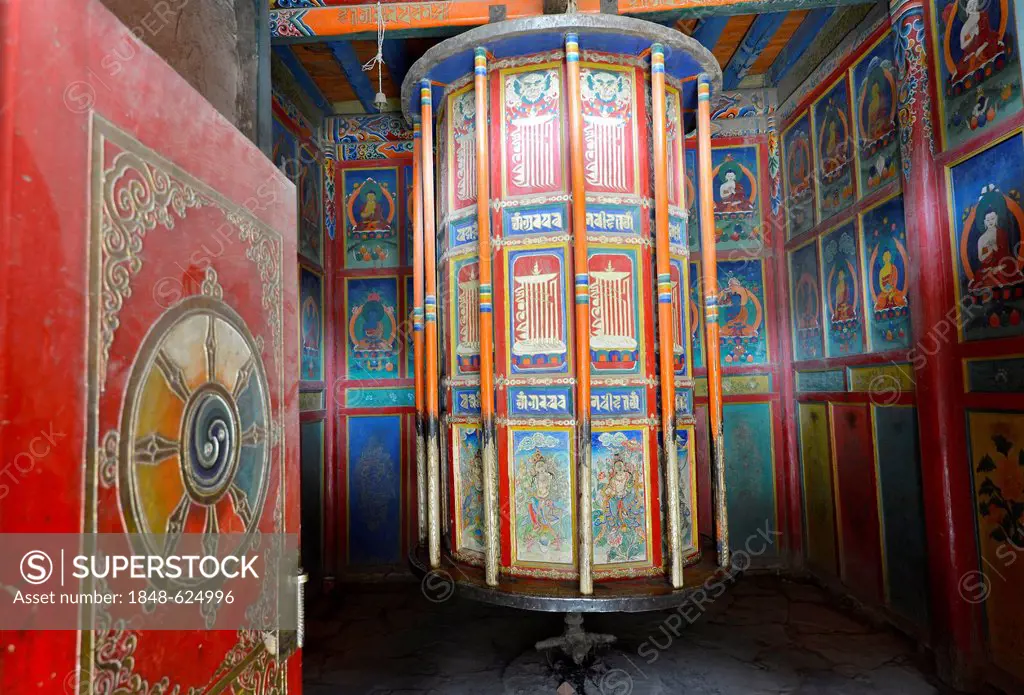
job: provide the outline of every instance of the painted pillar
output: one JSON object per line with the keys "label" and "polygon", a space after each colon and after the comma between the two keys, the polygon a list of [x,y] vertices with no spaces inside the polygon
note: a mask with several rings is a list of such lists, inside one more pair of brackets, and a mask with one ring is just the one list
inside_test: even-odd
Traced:
{"label": "painted pillar", "polygon": [[498,583],[500,541],[498,521],[498,480],[494,412],[494,389],[492,287],[492,263],[490,219],[489,136],[487,103],[489,94],[488,86],[486,49],[479,47],[475,49],[474,81],[476,126],[478,255],[479,261],[479,319],[480,365],[481,440],[483,484],[485,558],[485,576],[487,584],[495,587]]}
{"label": "painted pillar", "polygon": [[719,565],[723,567],[730,565],[730,557],[722,417],[722,391],[717,300],[718,294],[716,237],[714,221],[713,183],[711,173],[711,133],[710,104],[711,88],[709,76],[702,72],[697,78],[698,107],[697,120],[701,247],[706,333],[706,363],[708,386],[709,425],[713,459],[714,495],[716,538]]}
{"label": "painted pillar", "polygon": [[570,165],[572,184],[572,225],[574,248],[576,365],[577,391],[576,411],[577,425],[578,486],[579,500],[578,510],[579,528],[578,560],[580,593],[587,595],[593,593],[593,545],[591,480],[590,368],[591,364],[589,340],[590,332],[589,277],[586,226],[586,207],[582,107],[578,36],[570,32],[565,38],[568,92],[568,107],[570,150]]}
{"label": "painted pillar", "polygon": [[424,372],[424,334],[424,298],[423,209],[422,188],[420,179],[422,148],[420,123],[416,122],[413,126],[413,268],[414,301],[413,316],[414,382],[416,415],[415,420],[416,452],[418,539],[422,546],[427,540],[427,494],[426,448],[424,424],[425,413]]}
{"label": "painted pillar", "polygon": [[[949,244],[940,210],[941,174],[934,161],[936,142],[933,131],[932,79],[928,51],[931,44],[923,0],[890,0],[890,18],[896,41],[896,61],[899,99],[898,111],[908,243],[912,260],[909,273],[910,305],[914,346],[911,351],[915,372],[925,521],[927,525],[933,635],[940,672],[956,686],[980,655],[977,607],[961,598],[960,580],[978,568],[970,465],[967,459],[964,417],[957,403],[962,392],[955,334],[960,307],[949,306],[953,279],[945,255],[938,251]],[[929,355],[923,354],[922,345],[927,345]]]}
{"label": "painted pillar", "polygon": [[683,586],[683,564],[681,552],[681,522],[677,457],[677,448],[675,442],[675,369],[674,364],[672,287],[670,266],[668,176],[664,50],[662,44],[654,44],[651,49],[652,101],[656,253],[657,277],[662,437],[665,456],[670,564],[670,580],[675,589]]}
{"label": "painted pillar", "polygon": [[421,172],[422,185],[425,291],[424,305],[425,323],[425,388],[428,550],[431,568],[440,567],[441,529],[439,446],[439,421],[437,291],[434,176],[433,157],[433,115],[430,80],[424,79],[421,83]]}

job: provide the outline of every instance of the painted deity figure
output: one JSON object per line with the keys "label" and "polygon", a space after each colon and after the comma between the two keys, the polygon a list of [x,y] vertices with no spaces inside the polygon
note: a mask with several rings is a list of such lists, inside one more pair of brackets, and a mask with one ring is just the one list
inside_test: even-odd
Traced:
{"label": "painted deity figure", "polygon": [[302,321],[303,347],[309,349],[318,350],[320,343],[319,310],[316,302],[313,298],[308,298],[303,302]]}
{"label": "painted deity figure", "polygon": [[720,297],[724,304],[739,308],[734,315],[728,319],[723,328],[723,336],[749,337],[757,335],[757,328],[751,320],[757,318],[750,313],[757,313],[757,300],[751,292],[735,277],[730,277],[727,286],[722,292]]}
{"label": "painted deity figure", "polygon": [[964,74],[973,71],[993,58],[1001,50],[999,33],[991,26],[988,12],[980,8],[980,0],[967,0],[964,7],[965,17],[959,36],[959,44],[963,55],[957,64],[957,73]]}
{"label": "painted deity figure", "polygon": [[876,81],[871,84],[868,106],[868,120],[871,138],[880,138],[892,129],[892,124],[888,119],[889,114],[887,105],[883,101],[880,82]]}
{"label": "painted deity figure", "polygon": [[840,322],[850,320],[856,318],[856,311],[853,301],[853,292],[851,287],[847,280],[846,272],[840,268],[837,275],[837,281],[835,289],[835,303],[831,320],[834,322]]}
{"label": "painted deity figure", "polygon": [[905,293],[899,286],[899,270],[893,262],[891,251],[885,250],[882,254],[882,265],[878,273],[878,281],[879,291],[876,297],[874,305],[875,311],[903,308],[907,305]]}
{"label": "painted deity figure", "polygon": [[369,231],[378,230],[384,228],[386,224],[382,205],[378,201],[375,191],[368,191],[365,196],[362,208],[355,226],[355,231]]}
{"label": "painted deity figure", "polygon": [[737,178],[735,171],[727,171],[724,176],[725,180],[719,187],[720,199],[720,203],[726,211],[749,208],[750,203],[747,197],[747,192],[743,184]]}
{"label": "painted deity figure", "polygon": [[462,507],[462,514],[464,530],[479,546],[483,544],[483,532],[481,514],[483,494],[482,465],[481,452],[476,448],[468,467],[467,478],[463,494]]}
{"label": "painted deity figure", "polygon": [[561,512],[551,496],[554,477],[551,463],[538,448],[529,461],[528,505],[531,527],[530,539],[545,547],[551,545],[557,548],[559,537],[556,527],[561,519]]}
{"label": "painted deity figure", "polygon": [[978,267],[971,289],[994,289],[1011,285],[1024,281],[1019,265],[1014,257],[1006,227],[1002,224],[998,214],[994,209],[986,208],[982,220],[984,228],[977,242]]}
{"label": "painted deity figure", "polygon": [[642,503],[636,492],[637,482],[636,477],[640,474],[635,462],[627,461],[622,451],[617,451],[613,454],[611,463],[603,478],[603,483],[599,491],[600,508],[598,514],[600,521],[599,530],[594,540],[595,545],[607,545],[609,549],[609,559],[618,560],[629,560],[640,546],[644,536]]}

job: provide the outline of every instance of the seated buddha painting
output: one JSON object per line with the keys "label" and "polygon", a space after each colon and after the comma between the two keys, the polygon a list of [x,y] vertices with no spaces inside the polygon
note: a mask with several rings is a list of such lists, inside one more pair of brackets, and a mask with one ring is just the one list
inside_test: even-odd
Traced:
{"label": "seated buddha painting", "polygon": [[815,225],[814,206],[814,167],[811,146],[809,113],[804,113],[783,132],[784,192],[787,238],[793,238],[810,230]]}
{"label": "seated buddha painting", "polygon": [[824,284],[826,341],[827,357],[859,354],[864,351],[863,326],[861,307],[861,281],[857,237],[854,223],[850,222],[821,237],[821,254]]}
{"label": "seated buddha painting", "polygon": [[760,248],[763,244],[763,234],[757,176],[759,161],[756,146],[728,148],[713,148],[712,153],[712,189],[716,235],[716,247],[721,250],[741,248]]}
{"label": "seated buddha painting", "polygon": [[1021,105],[1021,79],[1016,40],[1013,31],[1015,24],[1014,11],[1010,0],[940,0],[936,11],[937,35],[939,48],[937,60],[942,78],[940,90],[943,109],[943,129],[945,149],[954,148],[1018,111]]}
{"label": "seated buddha painting", "polygon": [[1021,245],[1024,216],[1021,198],[1021,186],[1024,181],[1024,134],[1017,133],[950,168],[951,221],[954,237],[954,255],[958,270],[958,294],[961,306],[961,331],[966,340],[1021,335],[1024,316],[1024,255]]}
{"label": "seated buddha painting", "polygon": [[910,347],[910,322],[907,273],[910,263],[907,251],[902,196],[895,196],[863,213],[861,217],[862,247],[867,278],[868,297],[866,314],[869,327],[868,337],[871,349],[875,351]]}
{"label": "seated buddha painting", "polygon": [[818,175],[817,206],[820,220],[825,220],[849,206],[855,199],[853,138],[849,106],[848,81],[845,75],[812,106],[815,148]]}
{"label": "seated buddha painting", "polygon": [[395,267],[399,265],[398,248],[398,181],[397,168],[347,170],[343,172],[344,207],[343,212],[346,251],[345,258],[346,267],[357,268],[374,268]]}
{"label": "seated buddha painting", "polygon": [[856,100],[855,115],[859,161],[858,174],[862,197],[898,179],[900,158],[899,145],[897,134],[897,88],[895,69],[893,64],[894,42],[892,33],[887,32],[853,67],[854,92]]}

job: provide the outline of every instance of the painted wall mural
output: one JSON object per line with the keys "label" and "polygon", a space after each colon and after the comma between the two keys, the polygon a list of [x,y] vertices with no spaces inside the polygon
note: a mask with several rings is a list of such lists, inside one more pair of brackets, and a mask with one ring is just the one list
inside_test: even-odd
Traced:
{"label": "painted wall mural", "polygon": [[933,10],[934,55],[941,81],[939,88],[942,129],[946,149],[953,149],[1019,111],[1021,106],[1021,80],[1018,44],[1013,32],[1016,28],[1015,12],[1011,0],[939,0]]}
{"label": "painted wall mural", "polygon": [[503,139],[507,146],[502,148],[502,182],[503,198],[560,191],[563,187],[562,134],[562,121],[560,117],[562,76],[560,63],[547,66],[534,66],[501,70],[503,108],[501,112]]}
{"label": "painted wall mural", "polygon": [[902,196],[897,195],[862,213],[860,219],[867,303],[868,341],[872,352],[909,347],[911,339],[908,276],[910,261],[906,246],[905,220]]}
{"label": "painted wall mural", "polygon": [[697,153],[695,148],[691,146],[685,149],[683,161],[685,166],[684,177],[684,193],[688,214],[688,218],[691,222],[691,231],[688,235],[687,244],[691,252],[699,251],[701,242],[699,230],[699,225],[692,222],[700,220],[699,213],[699,197],[696,186],[697,164]]}
{"label": "painted wall mural", "polygon": [[398,365],[397,279],[381,277],[377,278],[350,278],[345,281],[345,295],[347,346],[347,371],[349,379],[391,379],[397,377]]}
{"label": "painted wall mural", "polygon": [[768,345],[765,321],[765,296],[763,266],[761,259],[750,259],[735,261],[723,261],[718,263],[718,275],[720,290],[718,298],[719,311],[721,360],[726,364],[762,364],[768,361]]}
{"label": "painted wall mural", "polygon": [[343,169],[341,189],[344,199],[342,212],[345,268],[390,268],[400,266],[399,251],[399,232],[398,213],[400,209],[398,175],[398,167]]}
{"label": "painted wall mural", "polygon": [[712,162],[713,198],[716,238],[716,246],[719,250],[740,249],[760,249],[764,243],[764,232],[759,177],[760,167],[758,146],[712,148]]}
{"label": "painted wall mural", "polygon": [[296,137],[275,117],[272,122],[272,160],[275,164],[294,184],[297,180],[298,172],[296,157]]}
{"label": "painted wall mural", "polygon": [[1020,628],[1020,617],[1024,612],[1024,594],[1019,590],[1024,582],[1024,564],[1014,561],[1024,546],[1024,464],[1024,414],[1009,412],[968,411],[970,457],[973,473],[980,558],[979,567],[987,581],[989,591],[985,605],[988,644],[994,661],[1003,668],[1019,677],[1024,677],[1024,633]]}
{"label": "painted wall mural", "polygon": [[812,105],[815,151],[818,168],[817,209],[820,220],[824,220],[843,210],[856,200],[856,191],[854,168],[853,135],[850,108],[849,81],[845,74]]}
{"label": "painted wall mural", "polygon": [[1022,313],[1024,309],[1024,247],[1021,243],[1024,226],[1024,209],[1021,204],[1022,185],[1024,181],[1024,135],[1017,132],[987,148],[960,161],[947,169],[947,177],[954,262],[957,276],[957,298],[963,308],[961,332],[964,339],[973,340],[1020,335],[1024,329]]}
{"label": "painted wall mural", "polygon": [[896,113],[898,97],[894,59],[895,41],[892,32],[886,32],[876,43],[857,60],[852,69],[855,106],[859,166],[858,172],[861,195],[866,196],[895,180],[900,172],[900,160]]}
{"label": "painted wall mural", "polygon": [[826,328],[826,350],[829,357],[858,354],[864,351],[864,339],[863,318],[861,314],[861,301],[860,262],[856,230],[852,221],[819,238],[821,246],[822,276],[824,281]]}
{"label": "painted wall mural", "polygon": [[321,275],[305,267],[300,265],[300,299],[301,355],[301,366],[300,379],[306,381],[322,381],[324,377],[323,362],[323,312],[324,306],[323,279]]}
{"label": "painted wall mural", "polygon": [[649,435],[645,429],[624,429],[617,427],[609,430],[597,429],[592,433],[592,495],[594,565],[621,565],[626,566],[645,563],[649,554],[649,530],[646,469],[643,462],[648,459],[647,450]]}
{"label": "painted wall mural", "polygon": [[792,328],[793,332],[794,358],[798,360],[820,359],[823,355],[822,300],[818,247],[817,241],[812,241],[790,252],[789,259]]}
{"label": "painted wall mural", "polygon": [[401,415],[383,416],[348,416],[347,445],[345,451],[347,456],[348,514],[348,561],[352,564],[384,565],[398,562],[401,557],[400,509],[401,491],[401,468],[403,439],[394,435],[401,430]]}
{"label": "painted wall mural", "polygon": [[[677,462],[679,467],[680,531],[680,541],[684,557],[688,557],[699,552],[698,502],[697,497],[698,489],[696,459],[696,445],[694,427],[688,426],[676,430]],[[666,522],[663,528],[668,527]]]}
{"label": "painted wall mural", "polygon": [[322,197],[321,193],[322,183],[321,167],[315,152],[303,143],[299,148],[299,178],[298,182],[299,202],[299,229],[298,252],[318,265],[322,264]]}
{"label": "painted wall mural", "polygon": [[810,115],[806,113],[791,124],[783,133],[783,165],[786,204],[785,209],[787,239],[795,237],[810,230],[815,224],[814,204],[815,192],[814,159],[812,153]]}
{"label": "painted wall mural", "polygon": [[543,428],[529,430],[512,428],[511,433],[513,524],[513,564],[538,566],[572,566],[575,557],[574,512],[574,449],[572,432],[567,429]]}
{"label": "painted wall mural", "polygon": [[608,247],[591,245],[588,250],[590,306],[590,352],[594,374],[639,372],[642,366],[643,343],[642,308],[640,303],[638,250],[625,247]]}
{"label": "painted wall mural", "polygon": [[704,368],[704,348],[705,342],[704,335],[703,308],[704,302],[703,298],[702,279],[699,263],[694,262],[689,264],[689,290],[688,294],[690,318],[690,343],[692,355],[692,365],[694,369]]}

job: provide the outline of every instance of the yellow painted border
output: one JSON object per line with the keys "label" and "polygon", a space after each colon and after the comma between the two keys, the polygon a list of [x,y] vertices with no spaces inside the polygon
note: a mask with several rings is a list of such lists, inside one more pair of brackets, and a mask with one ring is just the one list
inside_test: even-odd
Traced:
{"label": "yellow painted border", "polygon": [[846,568],[844,547],[842,515],[842,501],[840,496],[837,465],[837,455],[835,435],[835,419],[834,410],[837,404],[842,406],[846,403],[836,403],[831,401],[827,403],[829,428],[829,451],[832,482],[832,490],[834,503],[835,531],[837,559],[840,580],[846,583]]}

